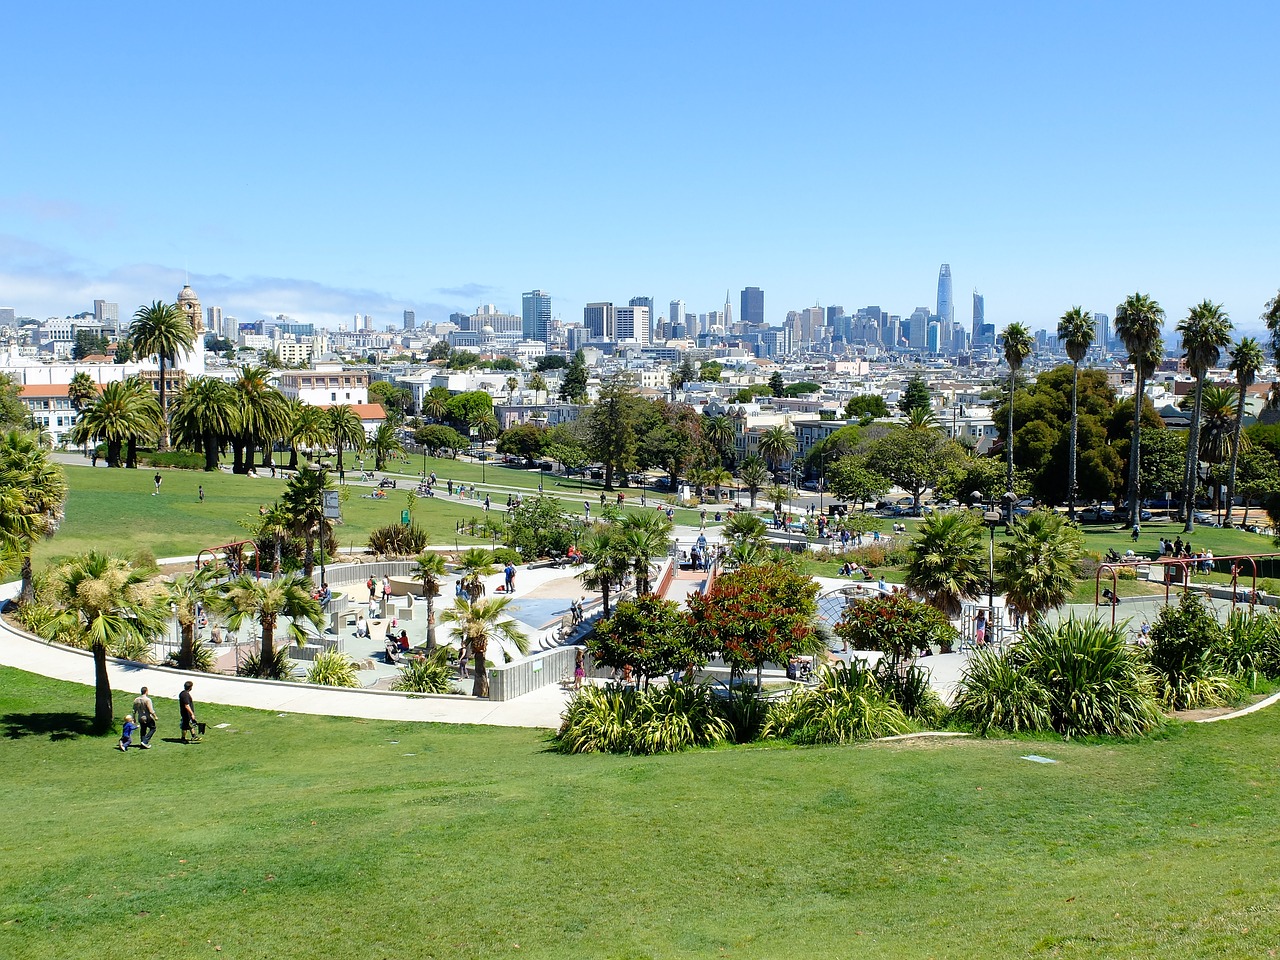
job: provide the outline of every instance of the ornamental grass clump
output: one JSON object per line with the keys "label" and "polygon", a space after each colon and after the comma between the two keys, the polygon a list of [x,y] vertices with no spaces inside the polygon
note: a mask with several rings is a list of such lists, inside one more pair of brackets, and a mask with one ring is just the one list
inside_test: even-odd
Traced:
{"label": "ornamental grass clump", "polygon": [[773,706],[762,736],[784,738],[800,744],[842,744],[908,732],[910,724],[900,708],[886,698],[872,673],[861,666],[842,665],[823,669],[815,689],[798,689]]}
{"label": "ornamental grass clump", "polygon": [[732,731],[709,690],[705,685],[667,684],[641,691],[626,689],[587,687],[577,694],[566,708],[555,745],[561,753],[602,752],[645,755],[680,751],[695,746],[709,746],[730,739]]}
{"label": "ornamental grass clump", "polygon": [[1257,614],[1244,610],[1236,610],[1231,613],[1218,646],[1218,651],[1225,673],[1237,678],[1250,690],[1256,689],[1261,680],[1280,678],[1280,618],[1273,612]]}
{"label": "ornamental grass clump", "polygon": [[396,678],[391,685],[391,689],[397,691],[430,694],[446,694],[454,692],[453,685],[452,663],[449,649],[441,647],[432,652],[429,656],[412,659],[401,668]]}
{"label": "ornamental grass clump", "polygon": [[1152,625],[1150,636],[1149,659],[1155,674],[1161,703],[1171,710],[1198,709],[1221,706],[1236,698],[1239,692],[1221,655],[1227,636],[1213,613],[1198,593],[1187,591],[1181,595],[1178,604],[1165,607]]}
{"label": "ornamental grass clump", "polygon": [[984,736],[992,729],[1011,732],[1032,732],[1053,729],[1048,706],[1048,693],[1038,680],[1010,657],[986,649],[975,652],[967,665],[953,713],[960,721],[971,725]]}
{"label": "ornamental grass clump", "polygon": [[360,687],[360,682],[357,669],[352,659],[340,650],[325,650],[318,654],[306,675],[306,683],[339,687]]}

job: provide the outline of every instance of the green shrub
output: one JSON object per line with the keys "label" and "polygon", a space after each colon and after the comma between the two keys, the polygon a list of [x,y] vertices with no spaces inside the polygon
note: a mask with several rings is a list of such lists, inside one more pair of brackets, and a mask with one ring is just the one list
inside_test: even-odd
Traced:
{"label": "green shrub", "polygon": [[498,565],[503,566],[508,563],[515,565],[522,563],[523,559],[521,554],[512,548],[499,546],[492,551],[493,558],[493,562]]}
{"label": "green shrub", "polygon": [[720,711],[728,726],[728,738],[731,742],[740,744],[752,742],[759,739],[769,715],[770,701],[747,691],[743,690],[720,701]]}
{"label": "green shrub", "polygon": [[140,466],[192,470],[203,470],[205,466],[205,455],[186,451],[175,451],[161,452],[139,451],[137,458]]}
{"label": "green shrub", "polygon": [[452,660],[448,649],[442,647],[435,650],[429,657],[413,658],[401,668],[398,675],[391,685],[391,690],[420,693],[445,694],[453,692]]}
{"label": "green shrub", "polygon": [[1250,689],[1255,689],[1261,680],[1280,678],[1280,618],[1273,612],[1256,614],[1246,610],[1234,610],[1230,615],[1216,651],[1226,674],[1238,678]]}
{"label": "green shrub", "polygon": [[556,749],[564,753],[588,753],[592,752],[631,753],[634,735],[635,716],[640,695],[637,691],[589,686],[584,688],[572,698],[563,715],[563,721],[556,738]]}
{"label": "green shrub", "polygon": [[126,634],[113,646],[112,655],[119,658],[143,664],[150,664],[154,662],[154,656],[152,644],[147,638],[132,634]]}
{"label": "green shrub", "polygon": [[1162,704],[1171,709],[1197,709],[1220,706],[1234,697],[1235,689],[1218,652],[1224,645],[1226,635],[1214,614],[1198,593],[1186,590],[1180,597],[1178,604],[1165,607],[1151,626],[1149,655],[1150,662],[1155,671]]}
{"label": "green shrub", "polygon": [[883,656],[874,667],[873,674],[885,696],[898,705],[906,716],[929,726],[940,726],[946,719],[949,709],[931,686],[928,671],[917,664],[895,668],[889,658]]}
{"label": "green shrub", "polygon": [[[212,649],[205,641],[197,640],[192,649],[192,670],[200,672],[210,673],[214,671],[214,654]],[[178,651],[171,652],[165,662],[165,666],[177,668],[178,664]]]}
{"label": "green shrub", "polygon": [[566,753],[607,752],[614,753],[647,754],[678,751],[694,746],[706,746],[730,739],[730,725],[722,716],[711,692],[704,685],[668,684],[643,691],[588,687],[579,692],[567,706],[556,740],[556,750]]}
{"label": "green shrub", "polygon": [[1039,681],[1012,659],[986,649],[975,652],[968,663],[961,681],[959,695],[953,706],[953,716],[970,725],[983,735],[994,729],[1012,732],[1039,731],[1053,729],[1049,709],[1049,694]]}
{"label": "green shrub", "polygon": [[277,650],[271,659],[264,662],[258,654],[250,654],[242,659],[237,670],[237,675],[247,677],[285,681],[293,680],[292,666],[287,656]]}
{"label": "green shrub", "polygon": [[819,686],[814,689],[798,689],[774,706],[762,732],[765,737],[782,737],[803,744],[841,744],[905,733],[911,728],[900,707],[885,698],[872,673],[864,668],[841,665],[822,670]]}
{"label": "green shrub", "polygon": [[361,686],[356,667],[351,658],[341,651],[334,649],[319,652],[306,675],[306,682],[311,684],[340,687],[357,687]]}
{"label": "green shrub", "polygon": [[398,524],[391,524],[376,529],[370,534],[368,542],[370,548],[377,554],[396,556],[417,556],[425,549],[428,539],[426,532],[414,522],[408,525]]}

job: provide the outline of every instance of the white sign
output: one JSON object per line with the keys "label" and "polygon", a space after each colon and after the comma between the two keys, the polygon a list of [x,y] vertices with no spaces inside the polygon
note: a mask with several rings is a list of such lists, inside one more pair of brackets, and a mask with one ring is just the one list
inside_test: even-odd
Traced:
{"label": "white sign", "polygon": [[323,511],[325,519],[341,519],[339,491],[323,491]]}

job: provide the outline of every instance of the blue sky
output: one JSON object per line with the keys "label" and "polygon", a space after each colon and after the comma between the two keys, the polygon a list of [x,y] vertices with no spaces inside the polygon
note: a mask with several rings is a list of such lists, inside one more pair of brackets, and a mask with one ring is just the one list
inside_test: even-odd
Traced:
{"label": "blue sky", "polygon": [[646,295],[706,312],[748,284],[765,288],[768,320],[811,304],[879,305],[902,314],[934,301],[938,264],[952,264],[958,317],[966,319],[973,286],[986,295],[988,321],[1049,326],[1073,303],[1108,312],[1134,289],[1156,296],[1174,321],[1205,296],[1222,303],[1247,328],[1280,284],[1278,7],[1273,4],[949,3],[497,4],[21,4],[5,11],[5,96],[0,101],[0,303],[38,317],[88,310],[95,296],[118,301],[124,313],[153,298],[174,298],[187,269],[200,296],[244,320],[281,312],[326,324],[363,312],[390,323],[408,306],[428,321],[487,301],[517,311],[522,290],[551,291],[557,315],[580,321],[583,302]]}

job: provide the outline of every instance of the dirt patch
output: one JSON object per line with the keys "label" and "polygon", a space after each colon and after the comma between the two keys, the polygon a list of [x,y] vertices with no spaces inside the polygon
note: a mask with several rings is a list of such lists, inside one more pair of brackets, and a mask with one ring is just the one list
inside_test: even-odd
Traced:
{"label": "dirt patch", "polygon": [[1221,707],[1193,710],[1172,711],[1168,715],[1174,719],[1189,722],[1194,722],[1230,714],[1253,705],[1267,698],[1268,694],[1257,694],[1240,703]]}

